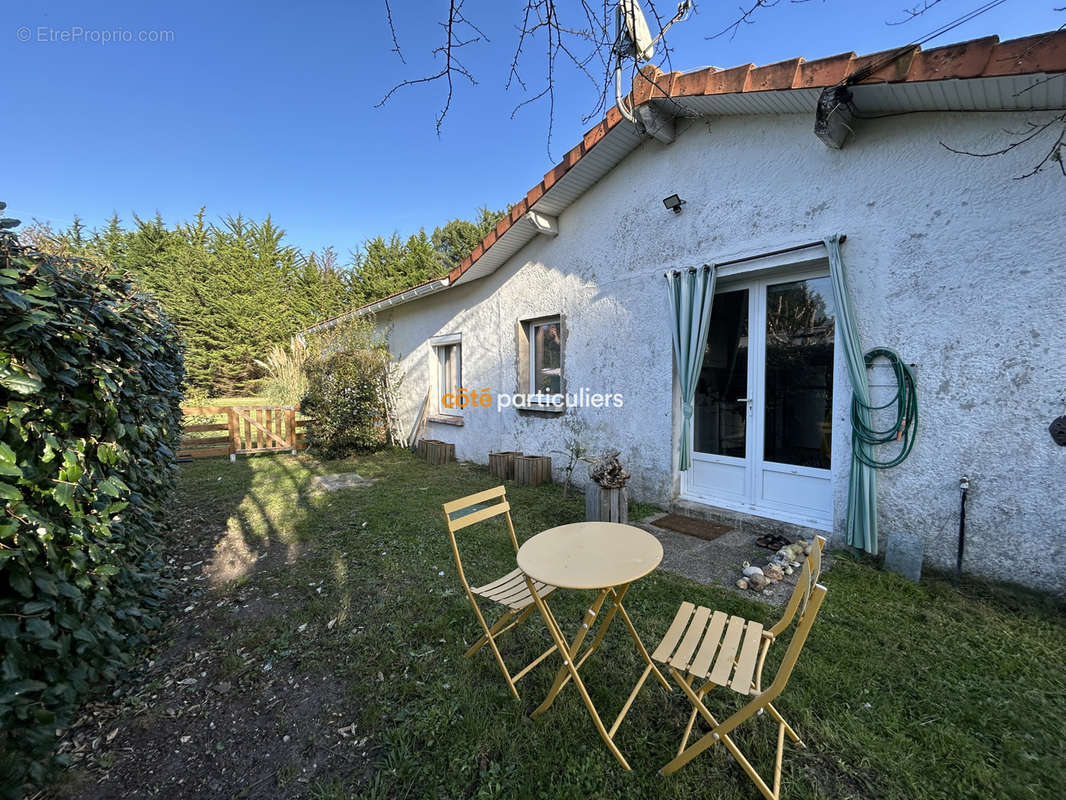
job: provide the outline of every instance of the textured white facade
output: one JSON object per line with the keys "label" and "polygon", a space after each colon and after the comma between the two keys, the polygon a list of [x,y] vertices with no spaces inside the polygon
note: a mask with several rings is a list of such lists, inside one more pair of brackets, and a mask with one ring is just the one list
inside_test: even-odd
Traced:
{"label": "textured white facade", "polygon": [[[403,375],[399,412],[409,430],[434,374],[430,337],[462,333],[462,383],[467,389],[518,392],[517,321],[561,313],[565,330],[564,367],[566,389],[625,394],[624,408],[570,410],[563,416],[521,414],[512,408],[466,408],[462,427],[429,422],[426,437],[455,442],[457,458],[486,464],[492,450],[509,449],[551,455],[558,476],[565,439],[576,436],[591,450],[617,446],[633,475],[631,494],[664,506],[677,496],[675,386],[663,270],[751,256],[841,232],[847,238],[842,250],[862,347],[889,346],[916,367],[921,417],[916,447],[904,465],[878,474],[881,538],[898,529],[922,532],[928,560],[944,568],[954,564],[961,474],[972,480],[967,515],[967,571],[1064,592],[1066,448],[1056,446],[1046,430],[1052,419],[1066,412],[1066,227],[1066,182],[1056,170],[1014,181],[1044,154],[1035,148],[988,160],[955,155],[940,145],[985,152],[1005,144],[1004,128],[1016,130],[1047,113],[916,113],[866,122],[842,151],[830,150],[813,136],[811,114],[679,120],[679,137],[669,146],[650,139],[559,215],[559,236],[535,238],[494,274],[388,310],[378,316]],[[837,346],[833,422],[834,537],[843,538],[850,446],[848,378]],[[687,201],[680,216],[665,211],[661,199],[676,192]]]}

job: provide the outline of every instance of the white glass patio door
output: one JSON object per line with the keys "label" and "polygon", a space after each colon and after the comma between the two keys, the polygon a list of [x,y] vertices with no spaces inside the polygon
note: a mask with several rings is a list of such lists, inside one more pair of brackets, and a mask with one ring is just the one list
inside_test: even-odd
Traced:
{"label": "white glass patio door", "polygon": [[833,505],[831,475],[833,368],[835,313],[831,283],[826,272],[808,272],[721,283],[714,300],[703,367],[695,394],[691,470],[682,473],[682,495],[687,499],[821,529],[831,530]]}

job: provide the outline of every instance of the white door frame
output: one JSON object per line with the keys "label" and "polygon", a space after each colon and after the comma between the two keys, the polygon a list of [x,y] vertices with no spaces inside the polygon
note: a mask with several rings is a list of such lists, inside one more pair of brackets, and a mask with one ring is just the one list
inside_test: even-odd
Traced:
{"label": "white door frame", "polygon": [[[748,325],[748,396],[753,399],[747,403],[746,454],[744,458],[698,453],[694,447],[694,431],[690,431],[689,445],[694,467],[697,462],[744,470],[742,493],[716,491],[694,484],[692,469],[681,473],[680,496],[686,500],[826,531],[833,530],[832,469],[822,469],[769,462],[764,459],[766,307],[766,288],[770,285],[826,276],[830,273],[824,256],[813,260],[809,253],[801,253],[792,265],[761,266],[756,258],[748,270],[739,265],[718,276],[716,294],[743,289],[748,289],[749,314]],[[810,509],[759,498],[758,485],[768,474],[811,479],[814,485],[828,483],[827,502],[820,509]],[[836,328],[834,334],[834,352],[839,346]]]}

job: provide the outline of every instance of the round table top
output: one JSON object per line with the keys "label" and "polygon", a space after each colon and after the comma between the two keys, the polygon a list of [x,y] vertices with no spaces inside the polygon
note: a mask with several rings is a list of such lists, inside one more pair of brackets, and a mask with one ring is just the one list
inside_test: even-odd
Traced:
{"label": "round table top", "polygon": [[641,529],[624,524],[607,522],[581,522],[554,527],[532,537],[520,547],[517,557],[518,566],[533,579],[561,588],[576,589],[602,589],[632,582],[652,572],[663,559],[663,547],[654,536]]}

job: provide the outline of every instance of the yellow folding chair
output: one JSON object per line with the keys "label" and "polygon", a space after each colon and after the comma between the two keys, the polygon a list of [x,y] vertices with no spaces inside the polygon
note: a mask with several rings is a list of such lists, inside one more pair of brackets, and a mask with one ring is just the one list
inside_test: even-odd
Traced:
{"label": "yellow folding chair", "polygon": [[[459,577],[484,633],[464,655],[469,658],[488,643],[510,689],[515,698],[519,698],[515,683],[557,649],[554,644],[512,677],[497,646],[496,639],[524,621],[536,609],[523,572],[517,568],[498,579],[477,587],[471,587],[465,574],[456,537],[458,531],[485,520],[502,515],[505,519],[516,555],[518,544],[504,487],[500,486],[452,501],[443,505],[451,545]],[[490,627],[477,602],[478,596],[504,608],[504,612]],[[555,587],[534,581],[536,592],[543,597],[554,591]]]}
{"label": "yellow folding chair", "polygon": [[[760,623],[685,602],[681,606],[662,641],[651,657],[666,667],[694,706],[676,756],[660,770],[665,775],[675,772],[709,747],[722,742],[767,800],[779,800],[784,740],[785,734],[800,747],[804,746],[798,735],[773,705],[786,686],[825,595],[825,587],[817,583],[821,568],[821,552],[826,539],[817,536],[816,544],[805,561],[799,579],[781,620],[768,630]],[[729,734],[742,723],[766,712],[779,724],[772,790],[745,757]],[[709,711],[702,700],[714,687],[727,687],[738,694],[753,698],[720,724]],[[762,672],[769,646],[790,626],[798,612],[799,620],[773,682],[767,689],[762,690]],[[698,715],[705,720],[711,730],[693,744],[688,745]]]}

